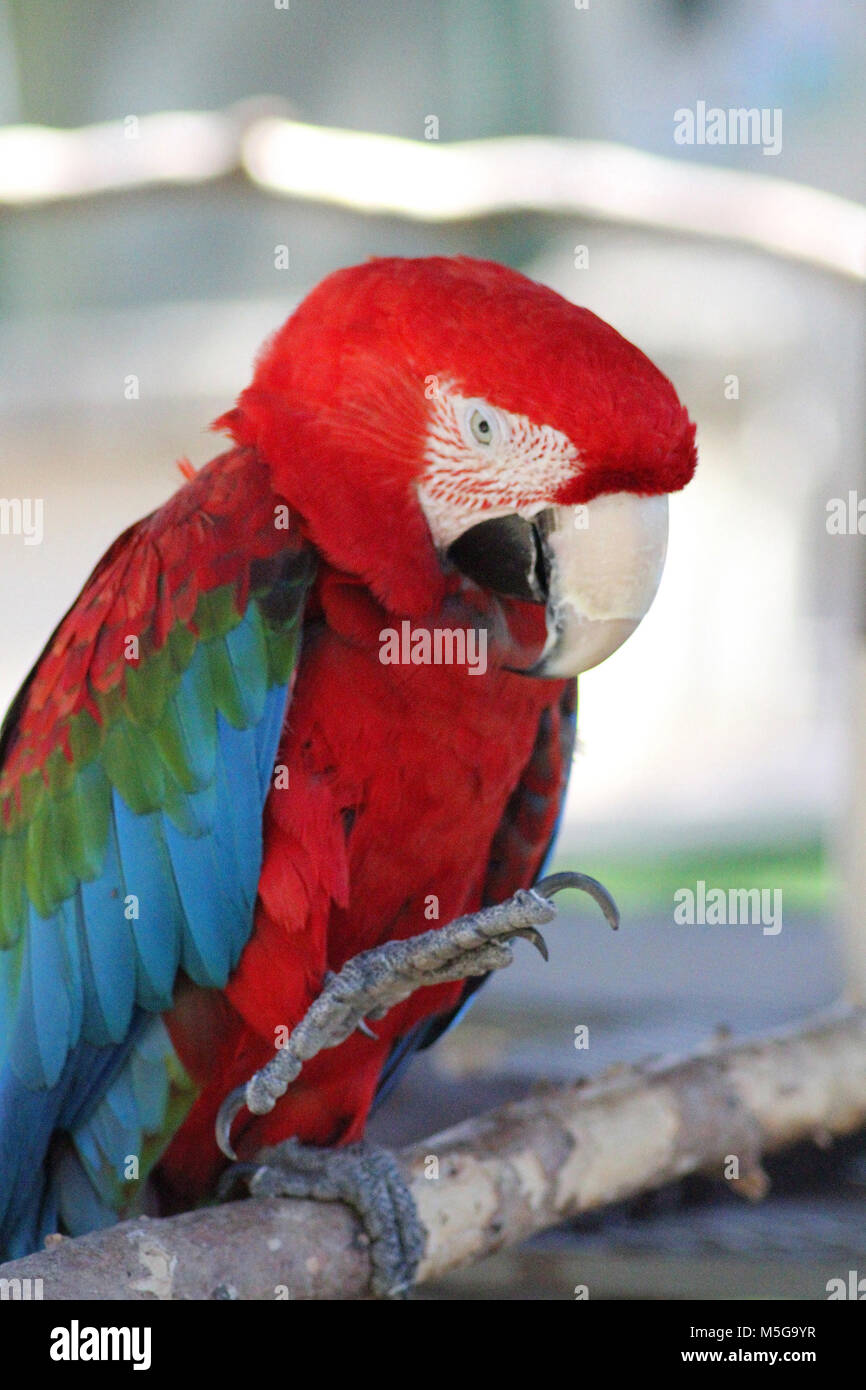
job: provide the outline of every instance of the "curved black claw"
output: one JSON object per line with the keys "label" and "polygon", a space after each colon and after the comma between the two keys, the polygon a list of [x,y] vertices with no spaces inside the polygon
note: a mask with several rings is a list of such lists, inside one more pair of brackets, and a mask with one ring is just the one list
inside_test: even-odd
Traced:
{"label": "curved black claw", "polygon": [[218,1146],[225,1156],[232,1160],[236,1160],[237,1156],[231,1144],[231,1129],[235,1119],[246,1104],[246,1086],[242,1085],[231,1091],[225,1098],[219,1108],[215,1122],[215,1135]]}
{"label": "curved black claw", "polygon": [[218,1201],[223,1202],[230,1200],[236,1185],[243,1180],[249,1182],[258,1170],[260,1164],[249,1161],[244,1161],[234,1163],[221,1174],[218,1180],[215,1192]]}
{"label": "curved black claw", "polygon": [[597,880],[586,874],[568,871],[564,871],[546,877],[533,885],[532,891],[547,899],[567,888],[572,888],[586,893],[596,901],[612,929],[617,930],[620,924],[620,913],[613,898],[605,887]]}
{"label": "curved black claw", "polygon": [[536,928],[530,927],[526,927],[514,931],[511,935],[511,939],[518,937],[528,940],[535,947],[546,962],[549,961],[549,952],[544,938],[540,931]]}

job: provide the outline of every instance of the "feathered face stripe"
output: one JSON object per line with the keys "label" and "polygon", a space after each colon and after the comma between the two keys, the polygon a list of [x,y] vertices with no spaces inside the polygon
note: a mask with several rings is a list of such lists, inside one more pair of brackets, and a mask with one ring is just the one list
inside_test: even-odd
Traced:
{"label": "feathered face stripe", "polygon": [[418,486],[418,495],[436,545],[444,550],[475,519],[517,512],[528,514],[546,504],[573,478],[579,466],[577,450],[567,436],[549,426],[536,424],[526,416],[502,410],[479,398],[468,398],[449,385],[439,387],[431,400],[430,425],[425,448],[426,467]]}

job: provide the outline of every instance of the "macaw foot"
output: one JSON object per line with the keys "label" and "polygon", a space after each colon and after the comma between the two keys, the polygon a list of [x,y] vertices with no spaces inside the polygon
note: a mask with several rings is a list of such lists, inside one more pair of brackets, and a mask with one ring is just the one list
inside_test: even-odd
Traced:
{"label": "macaw foot", "polygon": [[389,1150],[363,1142],[340,1148],[324,1149],[301,1145],[295,1138],[262,1151],[254,1164],[237,1164],[224,1175],[229,1184],[242,1175],[252,1196],[301,1198],[343,1202],[358,1215],[370,1243],[371,1292],[379,1298],[402,1298],[409,1293],[427,1239],[411,1193],[395,1157]]}
{"label": "macaw foot", "polygon": [[[481,976],[512,963],[511,942],[520,936],[530,941],[547,960],[547,948],[539,928],[557,915],[551,896],[566,888],[577,888],[593,897],[614,929],[620,924],[617,906],[601,883],[583,874],[561,873],[547,877],[530,890],[519,890],[511,899],[410,938],[392,941],[353,956],[338,973],[328,974],[322,992],[271,1060],[223,1101],[216,1119],[216,1140],[227,1157],[235,1159],[230,1137],[232,1123],[245,1104],[254,1115],[270,1112],[309,1058],[346,1040],[355,1030],[370,1032],[367,1020],[380,1018],[419,988]],[[410,1192],[392,1154],[360,1143],[340,1149],[314,1149],[289,1140],[260,1154],[261,1163],[238,1164],[224,1176],[230,1182],[243,1173],[253,1194],[344,1201],[358,1213],[370,1238],[374,1293],[396,1297],[410,1288],[426,1239]]]}
{"label": "macaw foot", "polygon": [[308,1060],[323,1050],[339,1045],[358,1029],[369,1033],[368,1019],[380,1018],[419,988],[481,976],[512,963],[511,942],[519,936],[530,940],[547,960],[547,948],[538,928],[557,916],[551,896],[566,888],[580,889],[594,898],[615,930],[619,923],[618,909],[606,889],[587,875],[565,872],[547,877],[530,890],[519,890],[512,898],[413,937],[391,941],[352,957],[339,972],[327,975],[324,988],[274,1057],[242,1086],[232,1091],[223,1102],[216,1117],[216,1140],[225,1156],[235,1159],[230,1136],[232,1123],[245,1104],[252,1114],[268,1114]]}

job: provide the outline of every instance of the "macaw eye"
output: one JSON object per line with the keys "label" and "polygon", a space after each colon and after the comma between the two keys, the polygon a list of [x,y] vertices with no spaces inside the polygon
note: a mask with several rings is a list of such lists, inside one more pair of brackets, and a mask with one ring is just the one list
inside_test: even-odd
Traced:
{"label": "macaw eye", "polygon": [[498,432],[496,419],[491,410],[476,406],[473,407],[469,416],[469,429],[475,441],[484,446],[488,446],[493,443],[497,436]]}

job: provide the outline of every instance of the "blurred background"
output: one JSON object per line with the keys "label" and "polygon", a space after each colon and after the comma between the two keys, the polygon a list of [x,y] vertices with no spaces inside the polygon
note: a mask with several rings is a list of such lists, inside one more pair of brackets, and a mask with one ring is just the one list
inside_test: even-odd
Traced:
{"label": "blurred background", "polygon": [[[863,326],[866,20],[857,4],[798,0],[380,0],[111,0],[0,0],[0,497],[44,500],[44,540],[0,534],[0,705],[4,708],[93,563],[121,528],[162,501],[178,485],[177,458],[203,464],[221,445],[204,430],[246,384],[257,347],[325,273],[373,254],[463,253],[503,260],[596,311],[670,374],[697,424],[701,463],[694,484],[673,500],[670,557],[655,607],[623,651],[581,680],[580,737],[558,859],[603,878],[621,904],[625,925],[614,939],[592,915],[572,907],[552,933],[550,966],[527,956],[487,987],[468,1018],[412,1076],[375,1122],[380,1138],[416,1137],[525,1088],[535,1078],[594,1074],[617,1061],[696,1047],[722,1022],[743,1035],[800,1018],[866,977],[841,890],[855,805],[860,607],[860,535],[828,533],[828,504],[866,486],[863,463]],[[567,1298],[581,1281],[598,1297],[824,1296],[825,1280],[846,1270],[866,1226],[858,1205],[866,1170],[855,1146],[779,1168],[775,1196],[757,1212],[697,1181],[449,1279],[425,1296]],[[697,885],[781,891],[784,927],[677,925],[673,893]],[[700,106],[776,112],[781,143],[677,143],[678,112]],[[464,163],[448,162],[454,142],[473,142]],[[577,1026],[589,1026],[589,1048],[574,1049]]]}

